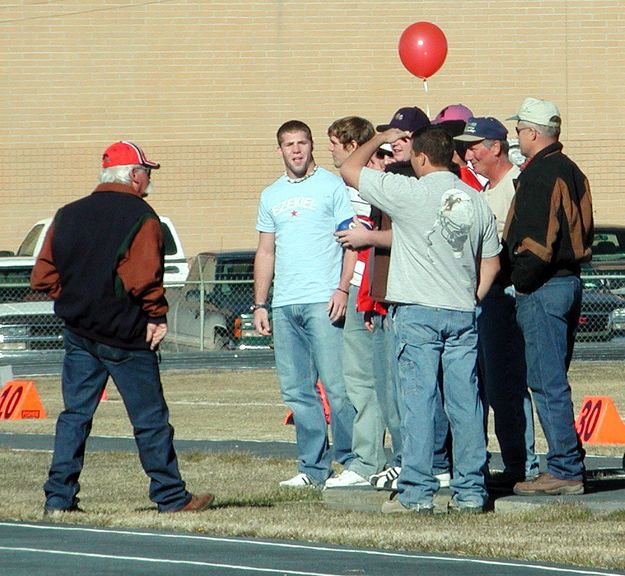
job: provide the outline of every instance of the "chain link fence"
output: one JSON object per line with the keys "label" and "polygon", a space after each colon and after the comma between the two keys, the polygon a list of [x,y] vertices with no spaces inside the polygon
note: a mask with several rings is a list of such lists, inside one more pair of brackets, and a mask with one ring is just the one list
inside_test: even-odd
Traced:
{"label": "chain link fence", "polygon": [[40,293],[35,292],[30,289],[29,282],[32,265],[15,265],[8,268],[0,269],[0,357],[17,353],[27,353],[36,351],[57,350],[62,348],[62,338],[63,322],[54,315],[52,302]]}
{"label": "chain link fence", "polygon": [[216,351],[223,350],[268,349],[272,347],[272,338],[262,336],[255,331],[253,323],[253,314],[250,308],[254,301],[253,280],[234,280],[189,281],[183,286],[167,288],[167,296],[170,307],[168,315],[168,334],[162,345],[162,352]]}
{"label": "chain link fence", "polygon": [[[232,278],[216,280],[197,279],[167,287],[167,296],[170,306],[168,317],[169,332],[161,348],[164,354],[254,349],[271,349],[271,338],[260,336],[253,328],[253,314],[248,310],[253,301],[253,283],[246,268],[242,274],[231,273]],[[0,275],[0,357],[39,351],[62,349],[62,323],[53,313],[53,302],[28,288],[29,270],[13,270],[10,274]],[[577,335],[578,347],[591,343],[593,350],[601,351],[602,347],[625,346],[625,275],[605,274],[590,274],[582,276],[584,285],[582,308]],[[241,275],[248,275],[248,279],[241,279]]]}

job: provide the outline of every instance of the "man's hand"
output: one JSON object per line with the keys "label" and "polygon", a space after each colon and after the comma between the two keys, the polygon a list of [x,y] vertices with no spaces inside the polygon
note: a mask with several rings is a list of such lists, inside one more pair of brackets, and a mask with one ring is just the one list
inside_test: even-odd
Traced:
{"label": "man's hand", "polygon": [[389,128],[381,134],[383,138],[385,143],[391,144],[401,139],[406,138],[410,139],[412,136],[412,132],[403,130],[396,128]]}
{"label": "man's hand", "polygon": [[372,230],[370,230],[359,221],[354,228],[346,230],[335,232],[335,235],[339,244],[345,248],[358,250],[364,247],[372,246],[372,241],[371,236]]}
{"label": "man's hand", "polygon": [[264,308],[257,308],[254,312],[254,325],[257,332],[263,336],[271,336],[271,326],[268,315],[268,310]]}
{"label": "man's hand", "polygon": [[329,317],[333,324],[345,316],[347,307],[348,293],[337,288],[329,300],[327,309]]}
{"label": "man's hand", "polygon": [[146,342],[150,343],[150,349],[155,350],[166,335],[168,328],[166,323],[160,323],[148,322],[147,327],[146,338]]}

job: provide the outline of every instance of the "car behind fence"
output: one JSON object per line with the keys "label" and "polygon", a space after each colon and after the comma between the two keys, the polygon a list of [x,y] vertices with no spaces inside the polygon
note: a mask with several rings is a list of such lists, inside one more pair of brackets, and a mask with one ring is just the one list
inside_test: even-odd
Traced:
{"label": "car behind fence", "polygon": [[[270,349],[273,341],[256,333],[253,326],[253,316],[249,309],[254,300],[250,263],[229,263],[230,268],[222,269],[221,273],[209,275],[210,280],[199,278],[169,287],[166,293],[171,307],[168,316],[169,333],[162,345],[163,354],[255,349]],[[0,282],[0,363],[3,357],[24,354],[33,354],[39,351],[62,349],[62,322],[53,314],[53,302],[30,290],[27,279],[14,276]],[[591,273],[583,276],[584,291],[577,335],[577,348],[589,345],[600,353],[603,347],[625,347],[625,275]]]}

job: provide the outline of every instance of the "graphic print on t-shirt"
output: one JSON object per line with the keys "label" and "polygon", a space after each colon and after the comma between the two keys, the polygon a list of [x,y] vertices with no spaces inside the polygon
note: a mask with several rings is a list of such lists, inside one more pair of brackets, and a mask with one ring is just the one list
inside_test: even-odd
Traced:
{"label": "graphic print on t-shirt", "polygon": [[428,242],[428,257],[433,261],[430,251],[432,244],[431,236],[439,229],[441,235],[451,247],[455,258],[462,258],[464,246],[475,218],[475,208],[468,192],[453,188],[443,193],[441,197],[441,204],[433,228],[425,235]]}
{"label": "graphic print on t-shirt", "polygon": [[305,209],[310,210],[315,210],[315,200],[314,198],[302,196],[303,197],[292,197],[280,202],[276,203],[271,209],[274,218],[285,212],[291,212],[291,216],[296,216],[299,210]]}

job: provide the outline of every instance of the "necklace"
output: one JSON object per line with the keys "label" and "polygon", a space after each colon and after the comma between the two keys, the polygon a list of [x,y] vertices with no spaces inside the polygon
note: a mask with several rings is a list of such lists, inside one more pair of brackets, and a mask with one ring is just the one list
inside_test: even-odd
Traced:
{"label": "necklace", "polygon": [[316,172],[318,168],[317,164],[312,171],[308,174],[300,178],[294,179],[290,178],[286,172],[285,171],[285,176],[288,182],[292,184],[295,184],[300,183],[313,176]]}

